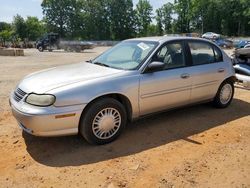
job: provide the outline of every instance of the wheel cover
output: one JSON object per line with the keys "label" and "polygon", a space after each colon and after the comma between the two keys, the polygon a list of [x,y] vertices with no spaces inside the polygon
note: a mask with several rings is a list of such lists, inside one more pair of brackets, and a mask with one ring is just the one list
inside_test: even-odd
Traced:
{"label": "wheel cover", "polygon": [[119,129],[121,125],[121,116],[118,110],[114,108],[107,108],[103,109],[99,112],[98,112],[93,121],[92,126],[92,130],[95,136],[100,139],[108,139],[115,135]]}
{"label": "wheel cover", "polygon": [[225,105],[226,104],[231,100],[233,89],[232,91],[232,86],[230,84],[226,84],[221,88],[220,95],[220,102]]}

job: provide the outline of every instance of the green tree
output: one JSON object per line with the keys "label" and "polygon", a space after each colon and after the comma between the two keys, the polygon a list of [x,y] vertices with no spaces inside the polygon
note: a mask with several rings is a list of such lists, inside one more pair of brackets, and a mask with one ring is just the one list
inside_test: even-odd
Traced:
{"label": "green tree", "polygon": [[219,1],[219,5],[221,12],[221,19],[222,17],[221,26],[221,31],[227,35],[232,36],[240,35],[245,33],[243,30],[248,27],[247,26],[250,19],[250,17],[245,14],[246,12],[250,10],[249,5],[250,7],[250,3],[249,1],[241,0],[228,0],[226,4],[223,0],[221,0]]}
{"label": "green tree", "polygon": [[110,4],[108,0],[85,0],[83,7],[85,26],[86,24],[86,28],[85,34],[86,34],[85,38],[92,39],[101,40],[110,39],[110,19],[109,21],[110,15],[109,8]]}
{"label": "green tree", "polygon": [[110,0],[109,3],[109,10],[108,10],[110,13],[110,22],[111,38],[117,40],[121,40],[129,38],[134,36],[135,30],[134,26],[135,26],[134,20],[135,14],[134,10],[133,9],[133,4],[132,0],[118,0],[120,1],[114,0]]}
{"label": "green tree", "polygon": [[11,29],[11,24],[4,22],[0,22],[0,32],[4,30],[11,30],[12,28]]}
{"label": "green tree", "polygon": [[177,32],[186,33],[190,32],[190,26],[192,13],[191,10],[192,10],[191,5],[191,0],[175,0],[175,4],[174,9],[175,7],[175,12],[177,15],[177,19],[176,24]]}
{"label": "green tree", "polygon": [[[111,39],[116,40],[120,40],[136,36],[161,35],[165,33],[171,33],[204,32],[211,31],[228,35],[250,35],[250,0],[175,0],[174,3],[167,3],[157,10],[155,15],[156,25],[152,22],[153,16],[153,9],[148,0],[140,0],[134,9],[132,0],[59,0],[43,0],[42,7],[48,31],[57,32],[63,37],[74,39],[107,40]],[[26,33],[17,32],[22,39]],[[21,18],[18,23],[22,23]]]}
{"label": "green tree", "polygon": [[157,26],[158,28],[158,26],[154,24],[150,24],[148,27],[148,36],[155,36],[162,35],[157,32],[159,32]]}
{"label": "green tree", "polygon": [[240,26],[239,31],[240,29],[239,36],[240,34],[247,35],[249,36],[250,34],[250,1],[248,0],[241,0],[240,2],[242,3],[243,13],[243,17],[244,17]]}
{"label": "green tree", "polygon": [[71,17],[73,12],[74,14],[75,9],[74,5],[76,4],[76,0],[59,0],[61,1],[55,0],[43,0],[41,5],[42,7],[43,13],[45,17],[45,20],[50,31],[58,32],[61,36],[66,36],[68,27],[70,24],[70,15]]}
{"label": "green tree", "polygon": [[147,36],[148,34],[148,28],[150,24],[152,21],[152,13],[153,9],[148,0],[139,0],[138,4],[136,6],[137,25],[138,33],[139,36]]}
{"label": "green tree", "polygon": [[192,8],[192,16],[193,28],[198,32],[204,33],[204,27],[206,15],[208,9],[208,5],[210,4],[209,0],[193,0],[192,3],[193,4]]}
{"label": "green tree", "polygon": [[162,9],[160,8],[156,10],[156,17],[155,18],[157,23],[156,26],[156,31],[157,35],[163,35],[163,25],[162,21],[163,23],[162,18],[163,16]]}
{"label": "green tree", "polygon": [[40,21],[39,21],[37,17],[32,17],[28,16],[25,22],[26,26],[26,28],[27,36],[28,40],[33,40],[33,41],[37,40],[37,38],[41,37],[45,32],[45,28],[44,24]]}
{"label": "green tree", "polygon": [[17,14],[18,15],[14,16],[13,23],[12,23],[15,34],[22,40],[25,40],[23,39],[27,38],[27,26],[25,22],[24,18]]}
{"label": "green tree", "polygon": [[10,41],[12,37],[13,33],[13,31],[7,29],[5,30],[0,31],[0,40],[1,46],[5,46],[6,41]]}
{"label": "green tree", "polygon": [[172,3],[166,3],[160,8],[156,10],[156,22],[157,20],[158,30],[160,34],[162,29],[162,32],[163,30],[165,34],[168,33],[172,33],[172,22],[173,20],[172,15],[174,10],[173,10],[174,8]]}
{"label": "green tree", "polygon": [[192,0],[191,12],[191,18],[190,31],[198,31],[202,33],[209,31],[220,33],[231,36],[244,35],[247,33],[248,29],[244,28],[249,28],[248,20],[250,20],[246,13],[250,8],[250,1],[246,0],[227,0],[229,1],[221,0],[215,0],[217,1],[209,0]]}
{"label": "green tree", "polygon": [[58,32],[61,36],[66,37],[78,39],[104,40],[111,39],[119,40],[128,38],[134,36],[135,18],[134,19],[135,13],[133,9],[133,4],[132,0],[72,0],[63,0],[59,1],[53,0],[44,0],[42,3],[42,7],[45,20],[49,31]]}

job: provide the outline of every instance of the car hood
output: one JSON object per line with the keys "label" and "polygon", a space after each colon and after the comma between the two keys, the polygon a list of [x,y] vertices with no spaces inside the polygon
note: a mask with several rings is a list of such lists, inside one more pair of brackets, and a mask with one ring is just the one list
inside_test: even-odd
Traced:
{"label": "car hood", "polygon": [[115,69],[89,63],[82,62],[82,63],[73,64],[64,66],[61,66],[45,70],[37,72],[36,72],[25,77],[20,83],[18,87],[27,93],[32,93],[30,92],[39,93],[43,93],[53,89],[71,84],[79,82],[86,81],[93,79],[106,77],[109,76],[123,72],[122,70]]}

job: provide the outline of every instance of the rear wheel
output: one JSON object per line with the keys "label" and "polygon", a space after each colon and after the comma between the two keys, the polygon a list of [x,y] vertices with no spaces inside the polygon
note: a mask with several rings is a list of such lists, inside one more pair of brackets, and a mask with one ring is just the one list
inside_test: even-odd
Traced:
{"label": "rear wheel", "polygon": [[111,142],[117,138],[121,133],[125,126],[127,121],[127,117],[125,109],[123,105],[118,101],[114,99],[110,98],[105,98],[99,100],[92,104],[82,116],[80,124],[79,130],[81,134],[89,143],[96,144],[105,144]]}
{"label": "rear wheel", "polygon": [[219,89],[213,102],[215,107],[222,108],[224,108],[228,106],[231,102],[233,98],[234,94],[234,86],[233,82],[229,81],[224,81],[219,88]]}

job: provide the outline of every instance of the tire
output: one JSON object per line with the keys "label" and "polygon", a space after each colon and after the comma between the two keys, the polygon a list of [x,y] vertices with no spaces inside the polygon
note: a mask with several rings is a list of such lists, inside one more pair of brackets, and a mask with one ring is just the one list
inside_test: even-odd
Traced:
{"label": "tire", "polygon": [[79,131],[82,136],[91,144],[96,144],[100,145],[109,143],[113,141],[120,135],[122,131],[125,127],[127,122],[127,116],[126,111],[124,107],[121,103],[116,100],[112,98],[102,98],[93,103],[82,115],[79,127]]}
{"label": "tire", "polygon": [[[215,107],[220,108],[225,108],[230,105],[230,104],[232,101],[234,94],[234,85],[232,81],[227,80],[223,82],[220,86],[214,99],[213,104]],[[223,93],[224,91],[224,95],[223,97]]]}
{"label": "tire", "polygon": [[41,53],[42,52],[44,51],[44,48],[41,46],[39,46],[38,49]]}

